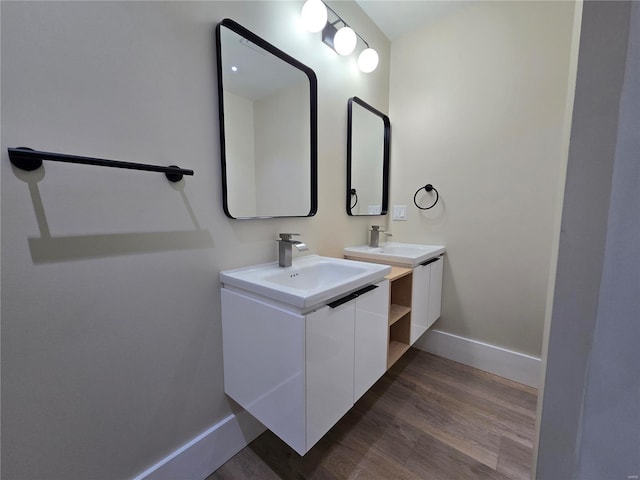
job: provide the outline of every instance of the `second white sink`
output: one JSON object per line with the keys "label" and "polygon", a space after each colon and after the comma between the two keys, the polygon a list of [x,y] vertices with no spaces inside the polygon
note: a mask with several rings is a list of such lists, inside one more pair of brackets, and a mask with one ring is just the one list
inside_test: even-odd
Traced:
{"label": "second white sink", "polygon": [[392,242],[388,242],[378,247],[371,247],[367,245],[362,245],[344,248],[344,254],[346,258],[373,262],[386,263],[393,265],[408,267],[414,267],[422,263],[440,255],[446,251],[445,246],[433,245],[427,245]]}

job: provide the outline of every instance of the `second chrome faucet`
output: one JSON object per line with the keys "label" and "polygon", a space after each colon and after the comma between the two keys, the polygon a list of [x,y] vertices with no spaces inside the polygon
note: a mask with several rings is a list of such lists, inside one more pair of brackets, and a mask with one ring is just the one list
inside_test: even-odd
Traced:
{"label": "second chrome faucet", "polygon": [[392,234],[383,230],[381,230],[381,227],[377,225],[372,225],[371,230],[371,232],[369,246],[375,248],[379,247],[379,234],[382,233],[388,236],[388,237],[392,236]]}
{"label": "second chrome faucet", "polygon": [[291,239],[291,237],[300,235],[296,233],[280,233],[278,243],[278,263],[280,267],[288,267],[292,265],[292,247],[295,246],[298,251],[304,251],[309,250],[305,243]]}

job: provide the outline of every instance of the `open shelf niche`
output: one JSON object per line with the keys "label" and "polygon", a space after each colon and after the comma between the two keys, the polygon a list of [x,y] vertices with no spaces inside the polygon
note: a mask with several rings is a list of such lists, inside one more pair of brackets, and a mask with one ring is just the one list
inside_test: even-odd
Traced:
{"label": "open shelf niche", "polygon": [[387,360],[387,369],[391,367],[408,349],[410,345],[411,321],[412,279],[412,269],[393,266],[390,274],[386,277],[390,283],[389,335],[389,340]]}

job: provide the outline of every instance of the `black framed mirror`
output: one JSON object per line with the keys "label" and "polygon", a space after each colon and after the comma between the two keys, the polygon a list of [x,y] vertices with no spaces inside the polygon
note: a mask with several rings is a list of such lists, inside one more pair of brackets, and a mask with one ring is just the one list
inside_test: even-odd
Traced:
{"label": "black framed mirror", "polygon": [[388,208],[389,171],[390,153],[390,138],[391,134],[390,121],[387,116],[357,97],[352,97],[348,101],[347,163],[347,193],[346,206],[347,214],[352,216],[363,215],[386,215]]}
{"label": "black framed mirror", "polygon": [[236,219],[313,216],[317,210],[317,79],[313,70],[232,20],[225,19],[216,26],[219,120],[222,173],[223,209],[228,217]]}

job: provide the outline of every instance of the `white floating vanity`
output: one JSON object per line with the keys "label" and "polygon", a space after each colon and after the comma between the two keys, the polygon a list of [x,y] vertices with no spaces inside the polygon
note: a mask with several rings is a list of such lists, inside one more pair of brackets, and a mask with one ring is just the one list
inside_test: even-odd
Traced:
{"label": "white floating vanity", "polygon": [[223,287],[221,293],[225,392],[301,455],[306,453],[353,405],[384,373],[387,367],[387,351],[389,282],[385,277],[392,269],[388,266],[311,255],[297,259],[291,267],[279,268],[276,263],[243,269],[221,272],[220,277]]}
{"label": "white floating vanity", "polygon": [[353,247],[344,250],[345,256],[365,262],[311,255],[299,258],[289,267],[279,267],[276,263],[220,272],[225,392],[301,455],[305,454],[427,329],[440,315],[443,247],[402,244],[387,245],[376,249]]}
{"label": "white floating vanity", "polygon": [[443,256],[446,251],[444,246],[389,242],[378,247],[363,245],[344,248],[344,258],[391,265],[395,267],[389,278],[391,282],[390,326],[389,367],[440,317],[441,307],[443,265]]}

